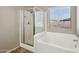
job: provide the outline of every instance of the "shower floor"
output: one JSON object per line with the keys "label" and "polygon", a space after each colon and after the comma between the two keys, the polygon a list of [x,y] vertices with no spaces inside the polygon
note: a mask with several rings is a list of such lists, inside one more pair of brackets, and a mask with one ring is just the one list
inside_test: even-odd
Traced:
{"label": "shower floor", "polygon": [[17,49],[10,52],[11,53],[34,53],[30,51],[21,47],[20,47],[18,48]]}

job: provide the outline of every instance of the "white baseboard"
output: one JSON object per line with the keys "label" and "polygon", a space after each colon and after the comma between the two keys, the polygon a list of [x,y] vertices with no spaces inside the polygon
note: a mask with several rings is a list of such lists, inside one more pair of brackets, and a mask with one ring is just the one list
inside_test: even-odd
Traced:
{"label": "white baseboard", "polygon": [[18,46],[6,52],[7,53],[9,53],[13,51],[14,50],[15,50],[21,46]]}

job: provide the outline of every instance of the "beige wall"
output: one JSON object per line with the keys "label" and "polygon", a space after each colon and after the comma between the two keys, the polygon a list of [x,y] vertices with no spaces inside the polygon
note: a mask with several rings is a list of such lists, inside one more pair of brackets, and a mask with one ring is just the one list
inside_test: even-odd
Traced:
{"label": "beige wall", "polygon": [[1,7],[0,5],[0,50],[3,49],[10,49],[14,48],[19,45],[19,16],[18,11],[19,9],[15,7]]}
{"label": "beige wall", "polygon": [[71,15],[72,27],[72,32],[73,34],[77,34],[77,7],[76,6],[72,6],[71,10],[72,8],[71,12],[72,11]]}
{"label": "beige wall", "polygon": [[77,8],[77,33],[79,36],[79,5]]}

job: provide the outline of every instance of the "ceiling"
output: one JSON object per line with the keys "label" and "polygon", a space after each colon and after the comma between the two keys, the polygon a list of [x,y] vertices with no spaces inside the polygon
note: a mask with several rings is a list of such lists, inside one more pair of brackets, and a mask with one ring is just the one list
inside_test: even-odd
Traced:
{"label": "ceiling", "polygon": [[57,6],[26,6],[28,8],[24,8],[28,10],[33,8],[34,7],[40,8],[41,9],[45,11],[49,9],[47,8],[51,8],[52,7],[52,8]]}
{"label": "ceiling", "polygon": [[44,11],[49,9],[50,8],[56,7],[54,6],[37,6],[40,8],[44,10]]}

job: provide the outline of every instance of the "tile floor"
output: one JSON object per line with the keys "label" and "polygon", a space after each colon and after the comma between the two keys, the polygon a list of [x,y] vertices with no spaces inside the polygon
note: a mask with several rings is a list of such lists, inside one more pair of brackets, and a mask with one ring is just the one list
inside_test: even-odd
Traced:
{"label": "tile floor", "polygon": [[16,50],[14,50],[11,52],[9,53],[34,53],[30,51],[21,47],[17,48]]}

